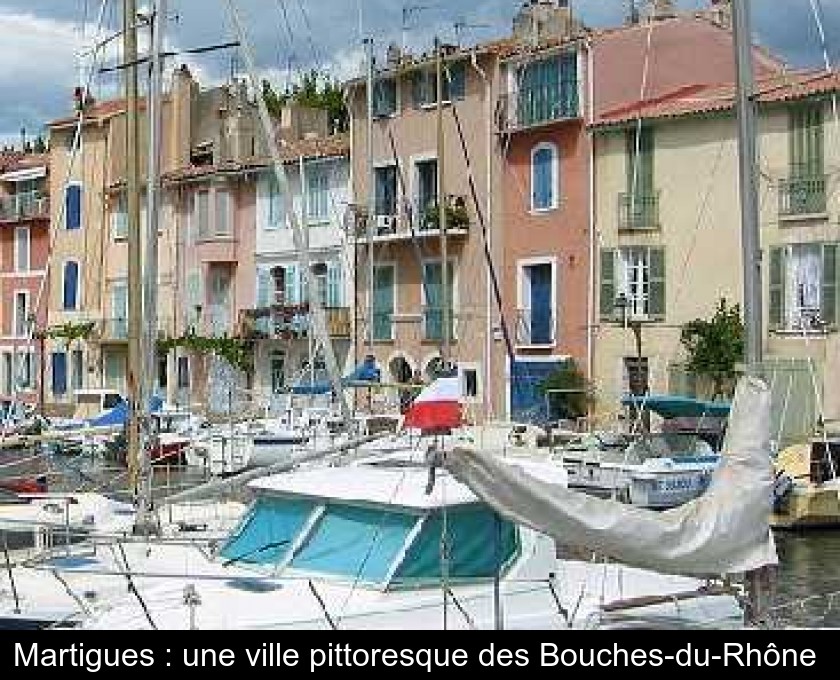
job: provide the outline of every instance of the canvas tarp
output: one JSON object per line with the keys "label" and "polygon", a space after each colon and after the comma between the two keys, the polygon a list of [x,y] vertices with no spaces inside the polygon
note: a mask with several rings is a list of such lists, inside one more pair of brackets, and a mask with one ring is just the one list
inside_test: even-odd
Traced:
{"label": "canvas tarp", "polygon": [[778,562],[768,522],[771,509],[772,472],[769,443],[770,392],[763,381],[746,377],[738,386],[723,451],[723,458],[705,494],[686,504],[664,512],[656,512],[590,496],[538,480],[495,454],[461,448],[446,454],[443,465],[459,480],[502,515],[552,537],[563,544],[584,546],[623,563],[666,573],[701,577],[745,572]]}

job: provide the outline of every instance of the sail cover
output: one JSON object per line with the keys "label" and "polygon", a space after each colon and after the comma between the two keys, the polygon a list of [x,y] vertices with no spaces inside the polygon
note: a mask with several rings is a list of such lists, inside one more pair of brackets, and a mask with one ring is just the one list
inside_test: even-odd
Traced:
{"label": "sail cover", "polygon": [[663,512],[656,512],[590,496],[538,480],[494,454],[459,448],[445,456],[444,466],[460,481],[501,514],[567,544],[582,545],[620,562],[665,573],[693,576],[710,576],[739,573],[778,563],[769,523],[772,480],[769,440],[770,393],[765,383],[753,378],[744,378],[738,385],[723,450],[722,463],[714,472],[709,488],[702,496],[682,506]]}

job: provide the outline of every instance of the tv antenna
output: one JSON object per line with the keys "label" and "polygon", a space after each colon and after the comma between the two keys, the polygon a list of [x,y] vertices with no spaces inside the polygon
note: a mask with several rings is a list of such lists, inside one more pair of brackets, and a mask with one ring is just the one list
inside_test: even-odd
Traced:
{"label": "tv antenna", "polygon": [[412,20],[424,12],[431,10],[438,9],[439,5],[435,4],[419,5],[414,5],[404,4],[402,10],[402,52],[405,53],[407,49],[408,33],[412,26]]}
{"label": "tv antenna", "polygon": [[489,29],[493,27],[489,24],[483,23],[470,23],[463,16],[455,21],[454,25],[455,39],[456,45],[461,46],[462,42],[462,36],[467,30],[484,29]]}

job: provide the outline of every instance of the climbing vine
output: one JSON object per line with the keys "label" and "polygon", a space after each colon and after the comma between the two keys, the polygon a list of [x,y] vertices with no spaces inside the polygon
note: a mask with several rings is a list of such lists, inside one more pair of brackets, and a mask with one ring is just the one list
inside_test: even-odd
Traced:
{"label": "climbing vine", "polygon": [[93,332],[95,325],[93,322],[81,322],[77,323],[71,322],[50,327],[40,333],[38,337],[55,340],[63,340],[66,346],[70,346],[73,342],[81,340],[88,340]]}
{"label": "climbing vine", "polygon": [[162,355],[169,354],[172,350],[181,349],[195,354],[207,356],[211,355],[222,359],[234,368],[248,374],[253,373],[253,342],[239,338],[226,336],[216,337],[208,337],[200,336],[192,332],[188,332],[184,335],[176,338],[165,338],[158,341],[158,353]]}

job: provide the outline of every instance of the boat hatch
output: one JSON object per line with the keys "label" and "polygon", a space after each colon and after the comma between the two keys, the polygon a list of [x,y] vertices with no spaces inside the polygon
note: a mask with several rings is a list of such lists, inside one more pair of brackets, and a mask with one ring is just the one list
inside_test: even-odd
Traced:
{"label": "boat hatch", "polygon": [[503,571],[519,553],[518,533],[515,525],[499,517],[487,506],[475,504],[414,510],[393,506],[364,506],[341,502],[264,497],[257,500],[222,548],[221,557],[229,563],[243,563],[263,567],[283,567],[304,573],[395,588],[439,583],[441,576],[441,537],[445,525],[449,556],[446,566],[450,580],[488,579]]}

